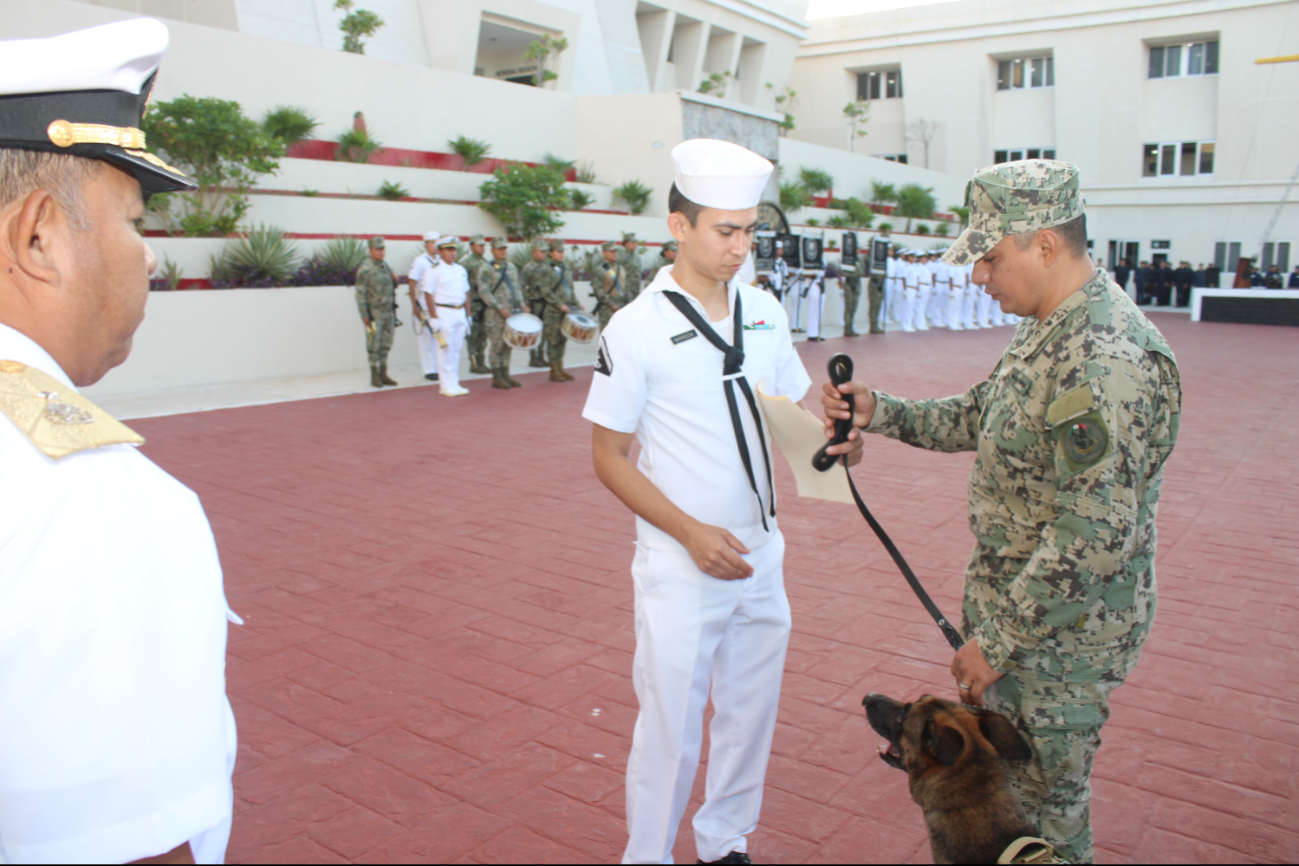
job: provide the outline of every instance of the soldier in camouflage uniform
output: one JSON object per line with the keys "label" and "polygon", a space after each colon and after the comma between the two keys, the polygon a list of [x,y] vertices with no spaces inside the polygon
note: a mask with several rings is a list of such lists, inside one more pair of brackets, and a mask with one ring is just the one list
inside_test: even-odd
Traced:
{"label": "soldier in camouflage uniform", "polygon": [[493,259],[481,267],[478,273],[478,292],[485,305],[485,328],[489,342],[489,364],[493,377],[493,388],[504,389],[522,387],[522,383],[509,376],[511,347],[504,339],[505,320],[516,312],[529,312],[520,287],[520,278],[516,267],[508,261],[508,240],[504,237],[496,237],[491,244]]}
{"label": "soldier in camouflage uniform", "polygon": [[625,292],[626,273],[619,261],[617,245],[611,240],[602,245],[603,262],[598,266],[592,278],[592,291],[596,302],[595,313],[598,318],[601,330],[607,326],[609,320],[614,313],[628,302]]}
{"label": "soldier in camouflage uniform", "polygon": [[469,240],[470,254],[462,263],[468,275],[470,287],[467,299],[470,320],[467,341],[470,353],[470,373],[482,374],[491,372],[485,364],[484,356],[487,344],[485,325],[485,307],[477,291],[477,276],[480,269],[487,261],[483,254],[486,248],[483,235],[474,235]]}
{"label": "soldier in camouflage uniform", "polygon": [[369,239],[369,257],[358,269],[355,279],[355,295],[359,312],[366,329],[366,342],[371,372],[371,386],[376,387],[399,384],[387,374],[387,359],[393,343],[395,324],[395,297],[396,279],[384,259],[386,254],[385,240],[382,236]]}
{"label": "soldier in camouflage uniform", "polygon": [[[544,319],[545,303],[543,299],[542,284],[548,281],[553,273],[549,265],[547,245],[545,241],[537,240],[530,245],[532,260],[525,265],[520,272],[520,279],[524,296],[534,313]],[[542,368],[551,366],[546,359],[546,344],[544,340],[530,352],[529,367]]]}
{"label": "soldier in camouflage uniform", "polygon": [[862,262],[864,255],[863,251],[859,251],[856,261],[853,265],[846,265],[841,262],[836,266],[839,272],[839,283],[843,299],[844,309],[843,314],[844,330],[843,335],[847,337],[859,335],[852,326],[854,322],[860,300]]}
{"label": "soldier in camouflage uniform", "polygon": [[671,265],[675,262],[678,246],[676,240],[669,240],[663,244],[659,254],[655,260],[649,272],[646,285],[652,284],[658,273],[663,267]]}
{"label": "soldier in camouflage uniform", "polygon": [[[1156,515],[1164,467],[1177,439],[1181,400],[1179,370],[1164,338],[1086,253],[1086,225],[1076,166],[1056,161],[1030,160],[1000,164],[977,172],[966,191],[971,224],[945,257],[951,265],[976,261],[973,277],[1008,311],[1025,317],[991,377],[960,396],[913,402],[869,391],[857,382],[843,387],[857,395],[858,426],[929,450],[977,452],[968,487],[970,526],[977,543],[967,566],[962,629],[967,642],[952,663],[962,701],[987,705],[1009,716],[1032,746],[1033,759],[1012,766],[1012,784],[1045,838],[1072,863],[1093,860],[1089,780],[1110,695],[1134,669],[1152,624],[1155,607]],[[830,385],[825,386],[828,419],[848,416]],[[861,446],[855,430],[852,442],[835,450],[847,453]]]}
{"label": "soldier in camouflage uniform", "polygon": [[575,378],[562,368],[567,339],[561,327],[565,315],[572,310],[582,310],[576,298],[571,271],[564,257],[564,244],[557,239],[549,244],[550,258],[542,284],[540,297],[543,304],[544,340],[546,347],[546,355],[550,361],[550,381],[560,382],[571,381]]}
{"label": "soldier in camouflage uniform", "polygon": [[639,244],[634,233],[624,231],[623,236],[622,247],[618,255],[618,261],[622,266],[625,272],[625,278],[623,284],[623,293],[627,304],[633,301],[639,294],[641,290],[641,283],[642,263],[639,251]]}

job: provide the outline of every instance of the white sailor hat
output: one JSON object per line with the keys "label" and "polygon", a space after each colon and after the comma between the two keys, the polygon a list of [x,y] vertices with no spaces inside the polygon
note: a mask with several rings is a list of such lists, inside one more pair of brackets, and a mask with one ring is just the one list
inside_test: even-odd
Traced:
{"label": "white sailor hat", "polygon": [[0,148],[62,153],[105,161],[133,174],[150,193],[198,188],[196,183],[146,149],[145,134],[139,129],[170,36],[165,25],[152,18],[135,18],[48,38],[0,41]]}
{"label": "white sailor hat", "polygon": [[671,151],[677,189],[687,200],[704,207],[726,210],[745,210],[757,206],[774,167],[772,163],[744,147],[725,141],[710,139],[690,139],[679,144]]}
{"label": "white sailor hat", "polygon": [[438,231],[432,230],[424,233],[423,238],[423,242],[435,241],[433,242],[439,241],[442,237]]}

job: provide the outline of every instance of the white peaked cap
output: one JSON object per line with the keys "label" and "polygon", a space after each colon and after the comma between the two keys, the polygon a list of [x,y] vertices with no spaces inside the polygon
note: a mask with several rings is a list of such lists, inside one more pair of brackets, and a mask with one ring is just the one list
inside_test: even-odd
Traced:
{"label": "white peaked cap", "polygon": [[688,200],[704,207],[726,210],[745,210],[758,205],[774,167],[772,163],[744,147],[725,141],[710,139],[690,139],[676,146],[671,152],[677,189]]}
{"label": "white peaked cap", "polygon": [[440,232],[433,230],[424,233],[423,238],[424,242],[433,241],[437,241],[441,240]]}
{"label": "white peaked cap", "polygon": [[158,68],[169,44],[169,34],[165,25],[153,18],[135,18],[80,30],[48,38],[0,41],[0,96],[65,91],[114,90],[138,94],[148,79]]}

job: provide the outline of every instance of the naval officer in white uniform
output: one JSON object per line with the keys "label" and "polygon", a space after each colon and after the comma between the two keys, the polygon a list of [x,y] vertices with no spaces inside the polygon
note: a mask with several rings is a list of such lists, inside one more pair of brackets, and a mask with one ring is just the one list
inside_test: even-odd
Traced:
{"label": "naval officer in white uniform", "polygon": [[[408,278],[408,286],[413,306],[418,306],[411,311],[418,324],[422,311],[424,320],[429,320],[434,316],[428,305],[427,295],[431,294],[434,277],[442,263],[438,253],[437,245],[441,236],[439,232],[430,230],[423,237],[425,252],[418,255],[412,263]],[[439,381],[438,342],[433,328],[417,324],[419,354],[424,377],[430,381]]]}
{"label": "naval officer in white uniform", "polygon": [[[627,772],[628,863],[668,863],[701,757],[703,711],[711,693],[714,706],[706,800],[693,820],[698,857],[705,862],[747,863],[747,837],[757,827],[791,620],[783,582],[784,540],[776,521],[769,440],[753,398],[760,381],[766,393],[801,400],[811,382],[792,344],[786,316],[776,297],[736,280],[753,238],[759,199],[773,166],[760,156],[728,142],[694,139],[673,149],[676,182],[670,193],[668,227],[680,246],[675,264],[661,269],[647,290],[614,317],[603,334],[584,417],[594,422],[593,455],[598,478],[637,515],[637,543],[632,567],[637,641],[632,678],[640,705]],[[638,465],[628,461],[633,435],[642,445]]]}
{"label": "naval officer in white uniform", "polygon": [[427,303],[431,316],[430,325],[441,333],[447,345],[438,347],[437,352],[440,380],[440,392],[442,396],[455,397],[466,395],[470,392],[459,384],[460,358],[468,327],[467,302],[469,284],[467,270],[456,262],[459,239],[455,236],[447,236],[436,242],[440,264],[431,274],[426,284]]}
{"label": "naval officer in white uniform", "polygon": [[136,450],[144,440],[77,393],[126,359],[143,314],[155,258],[132,223],[144,215],[143,193],[196,189],[193,182],[149,152],[139,124],[169,37],[165,26],[154,19],[137,18],[47,39],[0,41],[0,374],[0,863],[223,862],[231,822],[236,733],[223,678],[228,613],[214,538],[198,497]]}

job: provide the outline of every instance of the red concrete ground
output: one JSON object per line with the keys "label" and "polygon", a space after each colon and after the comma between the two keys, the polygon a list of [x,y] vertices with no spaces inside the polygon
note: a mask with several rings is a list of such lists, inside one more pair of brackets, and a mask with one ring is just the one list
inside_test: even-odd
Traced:
{"label": "red concrete ground", "polygon": [[[229,688],[241,729],[231,862],[379,861],[474,862],[615,861],[624,842],[622,779],[636,707],[630,680],[632,517],[595,481],[589,465],[589,425],[579,418],[590,368],[573,384],[554,385],[530,375],[523,390],[501,394],[473,381],[471,396],[453,401],[416,389],[146,420],[134,425],[150,439],[145,452],[201,494],[220,544],[230,601],[248,624],[230,631]],[[1160,606],[1156,629],[1135,677],[1119,691],[1096,768],[1094,817],[1101,860],[1113,862],[1292,862],[1299,858],[1299,664],[1298,351],[1292,329],[1189,323],[1183,315],[1154,314],[1181,359],[1186,398],[1180,441],[1169,466],[1160,515]],[[749,845],[757,861],[927,862],[929,853],[918,808],[909,800],[903,775],[878,761],[859,703],[868,690],[903,697],[952,692],[946,646],[852,506],[797,500],[785,465],[779,474],[794,629],[761,827]],[[939,455],[873,439],[858,484],[946,612],[956,615],[969,539],[964,513],[969,455]],[[955,393],[989,372],[1011,333],[1002,329],[967,333],[890,334],[800,347],[817,380],[830,353],[846,348],[872,385],[917,398]],[[695,860],[688,820],[675,848],[678,862]]]}

